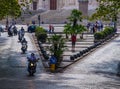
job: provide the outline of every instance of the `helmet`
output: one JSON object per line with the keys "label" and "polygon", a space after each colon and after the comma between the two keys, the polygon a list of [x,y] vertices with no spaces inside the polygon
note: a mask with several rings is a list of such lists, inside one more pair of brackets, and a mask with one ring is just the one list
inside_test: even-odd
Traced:
{"label": "helmet", "polygon": [[36,54],[32,53],[31,52],[31,56],[34,56]]}

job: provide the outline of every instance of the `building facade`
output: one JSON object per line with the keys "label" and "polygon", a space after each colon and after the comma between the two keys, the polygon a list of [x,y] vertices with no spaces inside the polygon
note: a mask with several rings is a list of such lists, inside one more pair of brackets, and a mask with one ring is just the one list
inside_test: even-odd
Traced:
{"label": "building facade", "polygon": [[[29,9],[32,10],[39,10],[40,9],[51,10],[66,9],[77,9],[84,8],[88,8],[88,11],[90,9],[94,9],[98,6],[98,2],[97,4],[96,0],[32,0],[34,1],[30,4],[29,5]],[[24,0],[19,0],[19,4],[20,3],[24,2]],[[28,1],[30,0],[26,0]]]}
{"label": "building facade", "polygon": [[[67,9],[77,9],[81,11],[82,11],[83,15],[87,16],[88,14],[88,10],[95,9],[98,5],[98,3],[94,0],[33,0],[33,2],[29,4],[29,9],[32,10],[42,10],[40,9],[45,10],[52,10]],[[19,3],[23,2],[25,0],[19,0]]]}
{"label": "building facade", "polygon": [[33,0],[33,1],[30,5],[30,9],[33,10],[45,9],[46,10],[52,10],[65,9],[72,9],[70,8],[74,9],[72,8],[78,9],[79,5],[78,7],[79,3],[78,5],[78,0]]}

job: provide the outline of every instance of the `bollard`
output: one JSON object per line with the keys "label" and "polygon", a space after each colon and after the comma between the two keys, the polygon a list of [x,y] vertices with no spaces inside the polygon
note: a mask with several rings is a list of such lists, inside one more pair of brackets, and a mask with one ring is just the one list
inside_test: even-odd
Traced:
{"label": "bollard", "polygon": [[75,58],[72,56],[70,56],[70,60],[74,60]]}

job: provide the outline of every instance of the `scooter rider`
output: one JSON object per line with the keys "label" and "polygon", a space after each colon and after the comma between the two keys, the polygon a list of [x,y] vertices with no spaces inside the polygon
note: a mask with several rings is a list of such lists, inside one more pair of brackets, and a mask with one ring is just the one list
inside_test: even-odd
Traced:
{"label": "scooter rider", "polygon": [[34,53],[31,53],[30,56],[27,57],[29,63],[28,64],[28,72],[30,68],[30,64],[31,62],[35,64],[35,71],[36,73],[36,68],[37,64],[35,63],[40,59],[37,59]]}
{"label": "scooter rider", "polygon": [[31,53],[31,55],[27,57],[28,61],[31,62],[37,62],[37,59],[34,53]]}
{"label": "scooter rider", "polygon": [[21,28],[18,32],[18,37],[19,41],[21,41],[25,34],[25,31],[23,27],[21,27]]}
{"label": "scooter rider", "polygon": [[28,47],[26,39],[24,37],[21,41],[22,46],[21,49],[23,52],[24,54],[25,52],[25,50],[26,52]]}
{"label": "scooter rider", "polygon": [[21,41],[21,43],[26,43],[27,45],[27,42],[25,38],[23,37]]}

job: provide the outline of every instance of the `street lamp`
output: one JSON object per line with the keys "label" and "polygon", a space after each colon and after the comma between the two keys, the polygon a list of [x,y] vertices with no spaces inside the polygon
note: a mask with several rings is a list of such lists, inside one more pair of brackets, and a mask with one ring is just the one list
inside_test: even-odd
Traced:
{"label": "street lamp", "polygon": [[40,25],[40,15],[38,15],[39,27]]}

